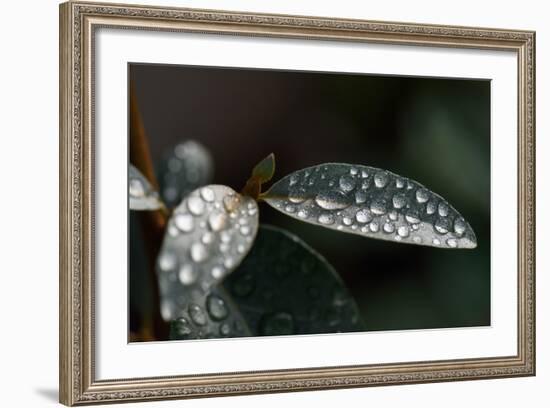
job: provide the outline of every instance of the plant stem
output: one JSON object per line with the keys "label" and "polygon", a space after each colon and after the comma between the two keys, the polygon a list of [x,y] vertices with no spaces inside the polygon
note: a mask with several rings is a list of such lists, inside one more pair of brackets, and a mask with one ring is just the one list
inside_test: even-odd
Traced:
{"label": "plant stem", "polygon": [[[168,212],[166,208],[156,211],[141,211],[139,217],[143,231],[146,245],[149,257],[149,282],[153,299],[152,317],[144,319],[144,324],[150,332],[154,333],[156,340],[163,340],[167,339],[169,330],[168,326],[161,317],[160,308],[160,299],[158,283],[156,278],[155,267],[156,260],[164,237],[168,216]],[[152,160],[144,126],[140,113],[134,86],[133,83],[130,83],[130,162],[141,171],[148,180],[154,189],[158,190],[159,187],[156,179]]]}

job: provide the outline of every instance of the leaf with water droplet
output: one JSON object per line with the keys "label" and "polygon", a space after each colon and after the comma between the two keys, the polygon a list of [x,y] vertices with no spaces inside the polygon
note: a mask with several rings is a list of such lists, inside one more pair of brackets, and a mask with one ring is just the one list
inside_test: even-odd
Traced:
{"label": "leaf with water droplet", "polygon": [[[224,294],[219,294],[221,301],[213,304],[209,303],[215,291],[215,286],[236,268],[251,248],[258,228],[258,210],[257,203],[249,197],[243,196],[228,187],[220,185],[208,185],[191,192],[174,211],[168,223],[165,235],[156,265],[161,301],[161,313],[164,320],[169,321],[183,318],[193,330],[192,338],[204,338],[207,334],[216,337],[222,323],[235,324],[241,329],[230,329],[231,336],[247,335],[248,331],[238,312]],[[222,302],[228,310],[226,314],[220,312]]]}
{"label": "leaf with water droplet", "polygon": [[337,272],[322,256],[293,234],[277,227],[262,225],[259,229],[255,244],[240,266],[222,282],[221,286],[232,296],[233,301],[242,314],[254,335],[279,335],[327,333],[361,331],[365,330],[358,308]]}
{"label": "leaf with water droplet", "polygon": [[161,195],[164,201],[169,207],[173,207],[177,204],[192,191],[211,182],[214,174],[214,164],[212,156],[207,148],[200,143],[194,140],[187,140],[176,145],[175,148],[164,154],[163,159],[157,169]]}
{"label": "leaf with water droplet", "polygon": [[136,167],[129,163],[128,183],[129,205],[130,210],[157,210],[163,208],[163,203],[159,198],[158,193],[154,190],[149,182],[141,172]]}
{"label": "leaf with water droplet", "polygon": [[261,198],[274,208],[296,219],[328,228],[372,238],[419,245],[434,246],[440,248],[475,248],[477,244],[474,231],[459,212],[444,199],[417,182],[384,170],[367,166],[336,163],[327,163],[300,170],[289,175],[274,183],[268,191],[262,194]]}

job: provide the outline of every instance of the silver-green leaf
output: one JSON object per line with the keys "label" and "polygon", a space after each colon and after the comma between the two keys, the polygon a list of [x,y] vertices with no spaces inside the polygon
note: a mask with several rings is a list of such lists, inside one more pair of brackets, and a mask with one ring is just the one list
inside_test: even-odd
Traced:
{"label": "silver-green leaf", "polygon": [[366,166],[337,163],[327,163],[300,170],[289,175],[274,184],[262,197],[272,207],[296,219],[336,230],[384,240],[445,248],[475,248],[477,244],[474,231],[458,211],[440,196],[432,192],[419,183],[385,170]]}
{"label": "silver-green leaf", "polygon": [[154,190],[149,182],[141,172],[131,164],[129,166],[128,183],[129,205],[130,210],[156,210],[162,208],[163,204],[159,197],[158,193]]}
{"label": "silver-green leaf", "polygon": [[[228,187],[220,185],[209,185],[191,192],[175,210],[167,225],[167,231],[157,261],[157,274],[161,298],[161,313],[164,320],[169,321],[182,318],[189,323],[200,326],[199,334],[203,337],[208,333],[216,333],[223,329],[220,325],[232,321],[233,335],[245,335],[247,331],[239,314],[222,295],[217,295],[211,290],[238,266],[251,248],[258,229],[258,207],[256,202],[249,197],[243,196]],[[214,301],[228,310],[222,318],[217,318],[209,303]],[[240,332],[235,329],[236,325],[241,327]]]}

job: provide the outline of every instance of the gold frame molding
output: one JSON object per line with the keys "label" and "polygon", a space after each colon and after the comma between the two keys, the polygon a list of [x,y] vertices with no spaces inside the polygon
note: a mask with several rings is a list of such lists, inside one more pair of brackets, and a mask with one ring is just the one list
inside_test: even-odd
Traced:
{"label": "gold frame molding", "polygon": [[[521,376],[535,375],[535,32],[525,31],[295,16],[240,13],[236,12],[77,2],[60,4],[60,305],[60,402],[69,405],[292,391]],[[107,27],[254,36],[370,42],[405,45],[421,45],[514,51],[517,55],[518,69],[518,180],[518,346],[517,355],[487,358],[286,370],[166,377],[96,380],[94,374],[94,196],[93,59],[94,33],[97,27]]]}

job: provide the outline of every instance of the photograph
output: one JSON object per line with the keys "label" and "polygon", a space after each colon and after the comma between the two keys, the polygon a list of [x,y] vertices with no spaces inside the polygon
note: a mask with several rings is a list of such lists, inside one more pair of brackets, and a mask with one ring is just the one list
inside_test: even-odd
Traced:
{"label": "photograph", "polygon": [[416,384],[532,376],[536,374],[535,315],[535,30],[521,24],[481,24],[442,19],[438,25],[416,16],[408,20],[391,13],[377,21],[370,12],[349,18],[334,12],[301,14],[154,5],[104,4],[74,0],[59,6],[59,399],[65,406]]}
{"label": "photograph", "polygon": [[405,76],[204,66],[128,63],[129,134],[128,207],[129,224],[128,339],[132,342],[453,328],[491,326],[491,80]]}

